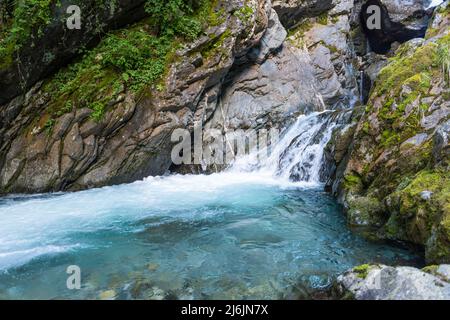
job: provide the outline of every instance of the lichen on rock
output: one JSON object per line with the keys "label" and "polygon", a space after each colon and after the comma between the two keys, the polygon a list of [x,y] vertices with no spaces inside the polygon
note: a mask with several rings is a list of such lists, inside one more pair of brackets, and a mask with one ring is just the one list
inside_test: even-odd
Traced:
{"label": "lichen on rock", "polygon": [[350,220],[374,228],[378,237],[411,242],[425,246],[427,261],[431,263],[444,263],[450,260],[450,235],[447,222],[450,214],[449,167],[448,122],[450,118],[450,105],[448,100],[449,88],[445,61],[449,61],[444,48],[448,48],[450,40],[447,27],[441,25],[442,30],[426,40],[412,40],[400,46],[395,55],[380,72],[373,88],[365,112],[361,115],[339,190],[335,192],[346,206]]}

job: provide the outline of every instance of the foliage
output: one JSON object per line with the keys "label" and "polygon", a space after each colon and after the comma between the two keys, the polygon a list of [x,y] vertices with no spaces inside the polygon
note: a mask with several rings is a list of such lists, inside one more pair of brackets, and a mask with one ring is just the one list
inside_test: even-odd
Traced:
{"label": "foliage", "polygon": [[164,1],[158,0],[147,0],[145,7],[146,12],[151,16],[151,25],[157,29],[157,34],[160,36],[182,36],[189,39],[194,39],[199,35],[202,30],[202,20],[195,14],[202,8],[206,7],[209,1],[205,0],[191,0],[187,1],[183,0],[168,0]]}
{"label": "foliage", "polygon": [[438,63],[441,65],[443,74],[446,81],[450,81],[450,50],[448,40],[447,43],[445,42],[439,44],[437,51],[437,55]]}
{"label": "foliage", "polygon": [[105,106],[103,103],[96,101],[90,107],[93,111],[90,116],[93,120],[98,122],[99,121],[101,120],[104,114],[105,110]]}
{"label": "foliage", "polygon": [[234,12],[234,16],[235,16],[242,21],[246,23],[249,22],[254,13],[254,12],[253,8],[247,5],[244,5],[244,6]]}
{"label": "foliage", "polygon": [[[147,0],[146,9],[150,16],[142,21],[130,27],[107,34],[96,48],[85,52],[80,59],[66,68],[61,70],[49,81],[45,85],[44,90],[50,93],[52,97],[49,110],[53,117],[61,115],[75,108],[88,108],[92,109],[91,120],[100,121],[107,110],[107,106],[112,104],[125,89],[139,94],[147,86],[156,84],[167,69],[181,43],[192,40],[197,37],[209,19],[218,20],[212,8],[212,1],[206,0],[188,1],[170,0],[172,1]],[[160,83],[157,88],[162,89]]]}
{"label": "foliage", "polygon": [[30,37],[34,36],[38,37],[42,35],[44,27],[48,25],[51,21],[51,17],[52,7],[60,4],[59,1],[53,0],[26,0],[22,1],[17,1],[14,5],[14,10],[12,16],[12,20],[8,28],[0,31],[3,35],[0,34],[0,69],[12,63],[12,54],[21,48]]}

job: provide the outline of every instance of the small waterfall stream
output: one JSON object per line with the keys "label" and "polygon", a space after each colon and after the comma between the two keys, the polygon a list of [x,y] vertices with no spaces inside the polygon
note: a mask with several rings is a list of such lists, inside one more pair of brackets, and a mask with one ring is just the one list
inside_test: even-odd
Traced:
{"label": "small waterfall stream", "polygon": [[236,172],[254,172],[273,176],[278,179],[295,182],[306,182],[319,184],[321,182],[320,173],[323,163],[323,159],[324,149],[330,139],[336,124],[333,120],[333,111],[325,111],[323,112],[300,116],[297,120],[290,128],[286,130],[282,137],[275,146],[271,146],[271,150],[263,149],[237,160],[229,171]]}

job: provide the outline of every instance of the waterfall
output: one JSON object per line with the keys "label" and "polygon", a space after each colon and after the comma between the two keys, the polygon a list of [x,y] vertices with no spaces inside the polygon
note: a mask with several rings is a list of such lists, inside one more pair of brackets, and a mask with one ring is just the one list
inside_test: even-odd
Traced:
{"label": "waterfall", "polygon": [[445,1],[443,0],[432,0],[429,5],[426,9],[426,10],[436,7],[440,5]]}
{"label": "waterfall", "polygon": [[336,125],[333,111],[325,111],[323,112],[300,116],[295,123],[286,130],[276,145],[254,152],[247,156],[237,160],[229,170],[236,172],[258,172],[268,174],[285,180],[315,183],[319,183],[323,180],[320,176],[321,169],[324,164],[324,150],[331,138],[334,129]]}

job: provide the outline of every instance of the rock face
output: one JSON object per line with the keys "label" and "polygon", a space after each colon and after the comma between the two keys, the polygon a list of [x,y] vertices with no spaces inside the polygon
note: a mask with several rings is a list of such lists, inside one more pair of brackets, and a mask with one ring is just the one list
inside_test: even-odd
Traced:
{"label": "rock face", "polygon": [[306,0],[308,1],[300,0],[274,0],[273,3],[274,8],[277,12],[283,24],[286,28],[290,28],[303,19],[307,17],[317,16],[333,8],[334,4],[332,0]]}
{"label": "rock face", "polygon": [[[237,129],[284,128],[301,114],[331,109],[342,110],[351,109],[359,100],[357,73],[354,69],[356,57],[351,50],[350,25],[351,3],[347,1],[335,1],[332,5],[333,9],[325,16],[304,15],[302,22],[289,31],[289,35],[285,41],[265,41],[265,39],[284,39],[287,33],[276,17],[275,11],[280,14],[280,2],[274,2],[274,10],[269,18],[269,27],[262,39],[262,48],[255,48],[247,56],[245,61],[235,65],[224,82],[219,99],[212,104],[208,103],[209,109],[216,110],[209,114],[202,110],[201,114],[206,114],[203,128],[217,130],[225,135]],[[323,170],[323,179],[327,178],[328,170]],[[289,4],[291,9],[294,4]],[[264,54],[270,52],[270,56]],[[216,167],[210,169],[215,171]]]}
{"label": "rock face", "polygon": [[338,164],[343,170],[343,179],[336,178],[332,189],[346,208],[350,223],[356,226],[366,226],[378,237],[412,242],[425,246],[427,262],[432,263],[448,263],[450,258],[450,191],[448,130],[450,114],[449,103],[448,71],[441,63],[449,44],[448,24],[441,23],[448,20],[448,2],[437,9],[432,25],[436,25],[436,29],[430,29],[425,40],[412,40],[402,45],[386,67],[382,69],[377,78],[366,109],[355,112],[355,117],[359,119],[355,135],[349,151],[342,163]]}
{"label": "rock face", "polygon": [[[40,81],[50,69],[47,64],[34,63],[41,58],[41,51],[20,53],[32,60],[27,64],[29,79],[25,88],[36,83],[25,95],[10,91],[4,98],[20,94],[0,108],[0,193],[17,192],[43,192],[63,190],[76,190],[134,181],[149,175],[162,175],[171,167],[172,133],[177,128],[193,129],[195,123],[201,123],[204,128],[221,130],[272,127],[282,128],[299,114],[328,109],[344,109],[352,106],[359,95],[353,68],[354,57],[349,49],[351,1],[274,2],[253,0],[242,7],[241,1],[220,1],[214,9],[219,16],[200,38],[178,50],[166,74],[165,81],[156,87],[147,88],[145,94],[136,95],[127,87],[118,87],[114,96],[100,86],[100,79],[94,86],[99,86],[97,99],[110,100],[99,110],[105,114],[98,118],[98,104],[81,107],[54,94],[48,88],[59,75]],[[74,55],[79,46],[84,42],[95,43],[96,35],[89,27],[82,38],[73,36],[69,52],[55,50],[52,65],[55,69]],[[36,46],[59,47],[59,29],[62,24],[50,23],[44,31],[44,36],[37,39]],[[122,13],[131,10],[124,1],[119,8],[109,9],[110,24],[105,29],[119,27],[120,23]],[[292,30],[288,41],[285,26],[289,15],[302,23]],[[19,88],[14,85],[14,76],[7,76],[1,92],[9,92],[9,88]],[[57,19],[64,8],[54,9],[52,19]],[[101,61],[104,55],[98,54],[93,61]],[[14,70],[8,68],[1,71],[10,74]],[[52,38],[46,34],[56,28]]]}
{"label": "rock face", "polygon": [[355,268],[338,277],[336,289],[338,297],[347,299],[366,300],[450,300],[450,281],[448,275],[449,265],[441,265],[433,268],[433,274],[411,267],[392,267],[381,265],[365,265]]}
{"label": "rock face", "polygon": [[[30,89],[37,82],[66,64],[77,55],[80,48],[97,44],[102,34],[140,20],[145,16],[144,5],[146,0],[121,0],[115,1],[115,6],[99,5],[99,1],[93,0],[81,1],[79,5],[82,13],[82,30],[68,30],[65,24],[61,22],[71,15],[66,13],[68,7],[75,3],[72,1],[62,0],[58,6],[55,2],[46,9],[41,9],[49,12],[38,12],[42,15],[47,15],[52,18],[41,25],[34,25],[27,40],[22,45],[20,50],[5,67],[0,68],[0,105]],[[101,0],[101,4],[109,2]]]}
{"label": "rock face", "polygon": [[[137,96],[127,88],[118,88],[119,94],[105,106],[104,114],[99,120],[94,117],[95,108],[80,108],[70,105],[66,113],[66,101],[60,101],[49,93],[45,84],[39,82],[27,94],[19,96],[0,108],[0,192],[43,192],[69,189],[74,190],[134,181],[149,175],[162,175],[171,165],[170,153],[172,148],[171,134],[175,128],[189,128],[197,108],[208,90],[219,85],[233,65],[235,58],[243,56],[259,42],[268,26],[268,18],[271,13],[270,4],[265,1],[252,1],[252,16],[244,18],[235,13],[241,6],[238,1],[227,1],[217,4],[222,16],[218,24],[205,30],[205,34],[193,43],[185,45],[176,55],[183,58],[172,64],[163,85],[158,89],[150,88],[147,94]],[[56,106],[64,114],[56,113],[56,119],[48,117]]]}
{"label": "rock face", "polygon": [[[378,53],[384,53],[388,52],[392,43],[397,42],[403,43],[408,40],[424,36],[428,26],[428,21],[433,11],[427,10],[428,6],[427,1],[420,0],[408,1],[370,0],[364,2],[361,8],[361,20],[362,26],[369,40],[371,48]],[[371,23],[377,23],[372,19],[377,12],[371,8],[380,8],[381,17],[379,26],[372,26]]]}

